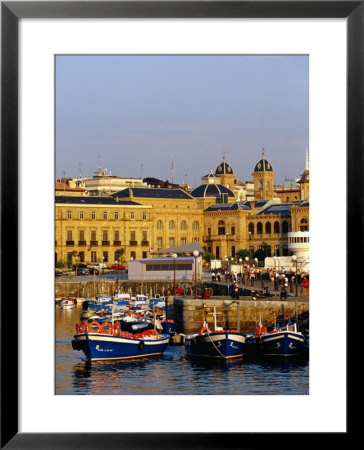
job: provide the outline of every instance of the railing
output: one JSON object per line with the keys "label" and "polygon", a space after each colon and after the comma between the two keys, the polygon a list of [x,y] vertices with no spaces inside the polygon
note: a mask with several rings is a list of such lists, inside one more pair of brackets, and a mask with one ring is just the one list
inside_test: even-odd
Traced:
{"label": "railing", "polygon": [[102,246],[109,246],[110,245],[110,241],[106,240],[105,241],[103,240],[102,242]]}
{"label": "railing", "polygon": [[98,246],[98,241],[90,241],[90,246]]}
{"label": "railing", "polygon": [[149,246],[149,241],[141,241],[141,245],[144,246]]}
{"label": "railing", "polygon": [[119,240],[114,240],[113,243],[114,246],[120,246],[121,245],[121,241]]}
{"label": "railing", "polygon": [[129,245],[132,246],[137,246],[137,241],[129,241]]}
{"label": "railing", "polygon": [[72,240],[67,240],[66,242],[66,246],[74,246],[74,241],[73,240],[71,241]]}
{"label": "railing", "polygon": [[79,246],[86,246],[86,241],[84,240],[79,240],[78,243]]}

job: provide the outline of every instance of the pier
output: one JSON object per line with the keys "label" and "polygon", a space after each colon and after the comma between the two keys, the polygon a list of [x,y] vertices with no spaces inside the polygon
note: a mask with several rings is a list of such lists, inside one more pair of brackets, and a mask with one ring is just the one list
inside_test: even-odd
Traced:
{"label": "pier", "polygon": [[166,294],[171,288],[170,282],[139,282],[123,280],[108,279],[99,282],[89,281],[57,280],[55,290],[56,297],[69,296],[84,298],[89,298],[101,293],[112,296],[119,292],[129,293],[133,296],[138,294],[166,296],[166,314],[168,319],[173,319],[177,324],[177,332],[187,334],[200,330],[206,316],[209,325],[212,329],[214,325],[213,311],[216,307],[217,319],[217,326],[221,326],[225,329],[239,329],[243,332],[249,332],[255,329],[260,319],[264,326],[270,327],[276,323],[282,323],[284,314],[288,314],[292,318],[297,319],[299,328],[306,327],[308,330],[309,296],[290,296],[285,300],[280,300],[278,292],[272,290],[273,300],[257,298],[255,301],[252,296],[252,289],[260,290],[260,283],[256,282],[254,287],[239,285],[239,300],[232,300],[228,293],[229,283],[203,283],[214,290],[211,299],[194,298],[195,283],[189,282],[180,283],[181,288],[193,295],[175,296]]}

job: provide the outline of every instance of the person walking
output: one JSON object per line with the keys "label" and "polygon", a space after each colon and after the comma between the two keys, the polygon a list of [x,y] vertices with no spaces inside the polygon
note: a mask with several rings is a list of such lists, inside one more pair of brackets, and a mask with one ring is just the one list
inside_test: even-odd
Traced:
{"label": "person walking", "polygon": [[308,295],[309,285],[309,280],[307,276],[304,276],[302,281],[302,285],[304,289],[304,296],[307,296]]}

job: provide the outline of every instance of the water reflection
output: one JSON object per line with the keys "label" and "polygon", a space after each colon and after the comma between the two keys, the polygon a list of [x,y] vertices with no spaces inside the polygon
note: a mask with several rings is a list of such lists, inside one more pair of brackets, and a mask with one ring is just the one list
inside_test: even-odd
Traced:
{"label": "water reflection", "polygon": [[81,309],[80,304],[74,310],[55,310],[56,328],[56,394],[97,395],[136,395],[140,394],[177,395],[224,395],[281,394],[305,395],[309,393],[309,379],[308,360],[290,359],[280,359],[253,361],[246,358],[227,361],[186,356],[183,346],[169,346],[163,355],[142,359],[118,361],[87,362],[83,353],[72,350],[71,342]]}

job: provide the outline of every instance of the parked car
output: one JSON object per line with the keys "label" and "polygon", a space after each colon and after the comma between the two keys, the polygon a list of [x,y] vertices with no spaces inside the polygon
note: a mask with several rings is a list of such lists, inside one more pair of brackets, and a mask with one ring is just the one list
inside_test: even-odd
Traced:
{"label": "parked car", "polygon": [[55,276],[58,277],[62,276],[62,272],[59,270],[55,269]]}
{"label": "parked car", "polygon": [[93,267],[88,267],[89,274],[92,275],[94,274],[97,275],[99,274],[99,270]]}
{"label": "parked car", "polygon": [[113,270],[124,270],[125,268],[125,266],[118,264],[114,264],[108,267],[110,268],[108,269]]}
{"label": "parked car", "polygon": [[87,275],[89,274],[89,270],[86,265],[87,264],[80,263],[81,264],[75,265],[74,264],[73,269],[76,273],[77,270],[77,274],[80,275]]}

